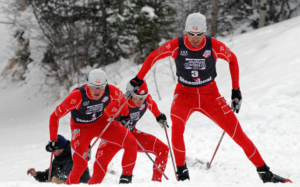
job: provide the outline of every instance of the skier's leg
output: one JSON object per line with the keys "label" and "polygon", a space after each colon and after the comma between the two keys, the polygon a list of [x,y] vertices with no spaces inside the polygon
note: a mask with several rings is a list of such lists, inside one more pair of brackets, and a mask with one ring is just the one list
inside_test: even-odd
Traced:
{"label": "skier's leg", "polygon": [[124,148],[124,154],[122,160],[122,166],[123,170],[122,174],[128,176],[132,176],[132,173],[135,165],[137,154],[137,144],[134,136],[122,125],[118,122],[117,121],[113,121],[109,127],[107,129],[101,138],[102,139],[110,143],[115,144],[119,146]]}
{"label": "skier's leg", "polygon": [[71,146],[73,163],[73,167],[71,172],[68,176],[66,183],[67,184],[79,184],[80,180],[80,178],[85,171],[88,165],[88,157],[84,158],[83,159],[83,154],[88,151],[88,148],[91,141],[94,137],[93,134],[94,128],[71,128],[72,133]]}
{"label": "skier's leg", "polygon": [[[145,133],[137,130],[138,129],[133,129],[132,133],[139,142],[147,152],[147,153],[151,153],[155,155],[156,156],[155,163],[160,169],[163,173],[165,169],[167,164],[169,149],[167,145],[166,145],[160,140],[156,137],[150,134]],[[152,181],[157,181],[161,182],[162,178],[162,173],[157,169],[155,165],[153,165],[153,174]],[[138,145],[138,152],[143,152],[143,151]]]}
{"label": "skier's leg", "polygon": [[123,148],[118,145],[109,143],[104,140],[101,140],[96,153],[94,165],[93,170],[94,171],[92,176],[90,180],[89,179],[88,184],[100,184],[103,180],[106,174],[108,165],[111,161],[112,159],[119,150]]}
{"label": "skier's leg", "polygon": [[194,98],[181,94],[175,94],[173,102],[171,108],[171,117],[172,123],[171,136],[172,146],[174,154],[176,164],[178,167],[186,165],[184,136],[185,126],[188,119],[193,112],[192,108],[188,105],[189,101],[195,100],[194,99]]}
{"label": "skier's leg", "polygon": [[272,173],[269,168],[265,163],[256,147],[243,131],[240,124],[235,115],[231,109],[226,103],[225,99],[220,96],[215,97],[211,96],[203,96],[201,101],[202,103],[200,111],[206,115],[218,124],[244,151],[249,160],[256,166],[258,174],[263,181],[264,182],[280,183],[291,182],[291,180],[281,177]]}
{"label": "skier's leg", "polygon": [[202,95],[201,98],[201,103],[199,111],[206,115],[216,123],[235,141],[244,151],[249,160],[257,167],[262,167],[265,163],[256,147],[243,131],[239,122],[232,110],[230,106],[226,103],[225,99],[219,95]]}
{"label": "skier's leg", "polygon": [[[169,149],[167,145],[162,142],[161,140],[157,139],[157,140],[155,144],[154,151],[156,155],[156,159],[155,160],[156,165],[160,168],[162,172],[164,172],[167,164],[168,158]],[[152,181],[157,181],[161,182],[162,178],[162,173],[157,169],[155,165],[153,165],[153,174]]]}

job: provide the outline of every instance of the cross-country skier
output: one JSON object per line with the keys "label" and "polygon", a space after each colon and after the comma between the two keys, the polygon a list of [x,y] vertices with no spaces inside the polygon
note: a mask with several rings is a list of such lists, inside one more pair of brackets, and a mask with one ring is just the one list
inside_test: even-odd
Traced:
{"label": "cross-country skier", "polygon": [[[50,117],[49,129],[50,131],[50,140],[45,149],[50,152],[54,152],[57,148],[57,135],[60,118],[71,112],[71,116],[70,123],[72,136],[71,140],[72,156],[74,163],[73,168],[67,179],[66,184],[78,184],[81,176],[86,169],[88,164],[88,157],[84,158],[83,155],[88,151],[88,147],[92,139],[99,136],[109,121],[110,116],[103,112],[105,108],[109,108],[111,103],[118,103],[120,107],[126,100],[123,94],[119,89],[112,85],[107,83],[106,74],[102,69],[94,69],[89,73],[88,84],[86,84],[73,90],[69,95],[55,110]],[[131,177],[133,169],[134,168],[137,154],[137,146],[135,138],[126,128],[116,121],[113,121],[101,137],[101,139],[119,144],[124,148],[124,153],[122,161],[123,172],[121,178],[127,177]],[[96,174],[103,171],[95,167],[98,164],[97,159],[98,151],[97,151],[93,174],[88,184],[93,184],[97,183]],[[129,114],[128,108],[124,107],[121,113],[125,116]],[[118,108],[113,108],[115,113]]]}
{"label": "cross-country skier", "polygon": [[[148,108],[156,118],[157,122],[163,127],[163,125],[167,125],[166,116],[162,113],[158,109],[157,105],[148,92],[147,84],[144,80],[139,90],[134,92],[128,101],[129,115],[119,117],[117,120],[127,127],[127,128],[134,136],[137,140],[148,153],[153,153],[156,157],[155,162],[162,172],[165,170],[168,158],[168,154],[169,148],[163,142],[153,135],[142,132],[136,129],[136,124],[142,117]],[[122,148],[120,145],[103,140],[102,140],[99,146],[99,150],[102,156],[98,159],[99,165],[98,167],[101,167],[103,171],[97,177],[100,182],[102,181],[104,177],[107,170],[108,165],[116,153]],[[162,174],[153,164],[153,172],[152,181],[162,181]],[[144,152],[138,145],[137,148],[138,152]],[[122,180],[128,180],[126,177]],[[120,181],[123,179],[121,177]]]}
{"label": "cross-country skier", "polygon": [[[185,180],[190,178],[186,164],[185,152],[184,133],[186,123],[193,112],[200,112],[212,120],[222,128],[244,151],[249,160],[254,164],[261,179],[265,182],[292,182],[272,173],[262,158],[256,147],[243,131],[234,113],[238,113],[241,107],[242,99],[239,82],[239,68],[237,59],[234,53],[221,42],[211,37],[206,35],[206,17],[198,12],[188,15],[185,26],[185,36],[176,38],[167,42],[163,45],[151,53],[146,59],[136,77],[131,80],[127,85],[126,97],[128,97],[133,89],[140,86],[145,76],[152,66],[159,60],[169,56],[174,57],[177,71],[178,83],[175,90],[173,102],[171,108],[172,132],[172,138],[173,150],[177,167],[178,180]],[[220,95],[215,80],[217,75],[216,70],[216,60],[220,58],[228,62],[232,81],[232,103],[231,108],[227,104],[224,98]]]}

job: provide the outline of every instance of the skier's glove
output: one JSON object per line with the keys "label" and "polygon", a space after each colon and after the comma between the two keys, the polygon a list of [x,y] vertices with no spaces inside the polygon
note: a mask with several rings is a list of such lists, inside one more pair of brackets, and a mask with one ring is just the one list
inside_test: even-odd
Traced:
{"label": "skier's glove", "polygon": [[160,113],[161,114],[157,117],[156,118],[157,121],[162,128],[164,128],[164,125],[169,128],[168,124],[167,123],[167,119],[165,115],[166,114]]}
{"label": "skier's glove", "polygon": [[140,80],[136,75],[136,77],[132,79],[127,83],[125,97],[128,98],[129,98],[132,92],[139,89],[143,82],[143,80]]}
{"label": "skier's glove", "polygon": [[56,141],[52,140],[50,141],[49,141],[45,148],[46,148],[46,151],[51,152],[53,152],[57,150],[58,148],[58,143]]}
{"label": "skier's glove", "polygon": [[131,122],[130,119],[130,115],[126,115],[128,116],[121,116],[120,119],[121,124],[127,128],[127,127],[130,123]]}
{"label": "skier's glove", "polygon": [[232,89],[232,93],[231,100],[232,98],[231,107],[233,111],[234,112],[238,113],[241,107],[242,100],[242,96],[239,88],[236,90]]}

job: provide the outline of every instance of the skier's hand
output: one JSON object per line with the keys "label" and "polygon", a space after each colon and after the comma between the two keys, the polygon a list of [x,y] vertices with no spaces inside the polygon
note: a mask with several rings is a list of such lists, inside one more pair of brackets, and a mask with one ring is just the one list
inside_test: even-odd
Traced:
{"label": "skier's hand", "polygon": [[166,114],[160,113],[161,114],[157,117],[156,118],[157,121],[162,128],[164,128],[164,125],[169,128],[168,124],[167,123],[167,119],[165,115]]}
{"label": "skier's hand", "polygon": [[37,174],[34,168],[31,168],[27,170],[27,175],[31,174],[33,176],[37,176]]}
{"label": "skier's hand", "polygon": [[49,141],[45,148],[46,148],[46,151],[51,152],[53,152],[57,150],[58,148],[58,142],[57,142],[53,140]]}
{"label": "skier's hand", "polygon": [[136,77],[132,79],[127,83],[125,97],[128,98],[130,97],[132,92],[139,89],[140,85],[141,86],[143,82],[143,80],[140,80],[136,75]]}
{"label": "skier's hand", "polygon": [[128,116],[121,116],[120,119],[121,124],[127,128],[127,127],[130,123],[131,122],[130,119],[130,115],[126,115]]}
{"label": "skier's hand", "polygon": [[232,98],[231,107],[233,111],[234,112],[238,113],[241,107],[242,99],[242,95],[240,91],[240,88],[236,89],[238,90],[232,89],[232,93],[231,100]]}

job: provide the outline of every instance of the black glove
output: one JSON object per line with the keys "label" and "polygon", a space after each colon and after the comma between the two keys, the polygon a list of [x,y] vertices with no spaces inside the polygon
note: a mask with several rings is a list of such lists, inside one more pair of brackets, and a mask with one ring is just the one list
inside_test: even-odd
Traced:
{"label": "black glove", "polygon": [[139,79],[137,76],[136,77],[132,79],[127,83],[125,97],[128,98],[129,98],[132,92],[139,89],[139,88],[142,84],[144,81]]}
{"label": "black glove", "polygon": [[238,113],[241,107],[242,100],[242,96],[239,88],[236,90],[232,89],[232,93],[231,100],[232,98],[231,107],[233,111],[234,112]]}
{"label": "black glove", "polygon": [[126,116],[122,116],[121,114],[120,120],[121,124],[127,128],[127,127],[130,123],[130,114]]}
{"label": "black glove", "polygon": [[58,143],[56,141],[52,140],[50,141],[49,141],[45,148],[46,148],[46,151],[51,152],[53,152],[57,150],[58,148]]}
{"label": "black glove", "polygon": [[160,113],[161,114],[157,117],[156,118],[157,121],[162,128],[164,128],[164,125],[169,128],[168,124],[167,123],[167,119],[165,115],[166,114]]}

